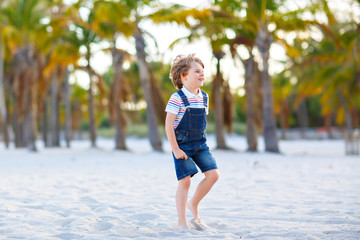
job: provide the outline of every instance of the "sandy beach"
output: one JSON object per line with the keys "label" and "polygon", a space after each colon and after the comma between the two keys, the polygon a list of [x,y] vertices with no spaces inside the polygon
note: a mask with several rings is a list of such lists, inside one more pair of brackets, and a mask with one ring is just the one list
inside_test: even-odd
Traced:
{"label": "sandy beach", "polygon": [[[211,151],[217,160],[220,171],[220,179],[200,205],[200,215],[209,228],[204,231],[179,231],[175,230],[177,218],[175,204],[175,193],[177,185],[170,148],[164,139],[164,153],[153,152],[147,139],[128,138],[127,142],[130,152],[114,151],[114,142],[110,139],[98,139],[98,149],[91,149],[89,141],[73,141],[71,149],[61,148],[52,148],[46,149],[38,143],[39,153],[30,153],[26,150],[5,149],[4,144],[0,143],[0,239],[62,239],[66,240],[75,239],[255,239],[263,240],[292,239],[322,240],[327,239],[345,240],[360,239],[360,156],[345,156],[343,140],[302,140],[280,141],[281,154],[264,153],[261,139],[260,152],[255,154],[246,153],[246,138],[239,136],[227,136],[227,143],[236,150],[228,152],[217,150]],[[198,173],[193,179],[190,191],[191,196],[204,175]],[[212,149],[215,145],[214,136],[209,136],[209,145]]]}

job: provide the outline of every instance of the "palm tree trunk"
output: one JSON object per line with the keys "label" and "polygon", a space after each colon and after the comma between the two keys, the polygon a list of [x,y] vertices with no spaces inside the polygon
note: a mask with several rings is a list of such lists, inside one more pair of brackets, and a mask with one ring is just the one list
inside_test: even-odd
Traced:
{"label": "palm tree trunk", "polygon": [[90,62],[91,52],[90,46],[88,44],[87,49],[86,57],[87,63],[86,70],[88,74],[89,78],[89,88],[88,92],[89,96],[88,100],[89,108],[89,116],[90,124],[89,122],[90,128],[90,135],[91,147],[96,148],[96,132],[95,113],[94,109],[93,90],[93,83],[92,79],[93,73]]}
{"label": "palm tree trunk", "polygon": [[88,94],[89,92],[89,108],[90,126],[90,133],[91,147],[96,147],[96,134],[95,119],[93,98],[92,83],[92,79],[90,71],[89,72],[89,78],[90,80]]}
{"label": "palm tree trunk", "polygon": [[50,146],[53,147],[59,147],[60,145],[58,127],[58,107],[59,107],[57,94],[58,92],[57,66],[54,71],[52,76],[51,91],[51,102],[50,123]]}
{"label": "palm tree trunk", "polygon": [[215,123],[216,139],[217,149],[229,149],[226,145],[224,133],[224,117],[223,100],[221,90],[222,92],[222,82],[223,84],[220,68],[220,61],[223,56],[223,52],[214,52],[214,54],[217,60],[217,72],[213,82],[213,97],[212,95],[215,111]]}
{"label": "palm tree trunk", "polygon": [[42,133],[43,137],[44,146],[47,147],[49,146],[48,131],[48,100],[46,96],[44,102],[43,119],[43,129]]}
{"label": "palm tree trunk", "polygon": [[18,87],[14,87],[14,89],[13,98],[14,102],[13,123],[15,131],[15,147],[17,148],[21,148],[26,147],[26,144],[24,134],[24,114],[22,110],[23,103],[22,99],[24,94],[23,88],[23,84],[21,84],[20,76],[20,72],[16,72],[14,78],[14,84]]}
{"label": "palm tree trunk", "polygon": [[27,149],[32,152],[36,152],[38,150],[37,149],[35,141],[36,141],[36,137],[35,130],[36,124],[33,120],[37,118],[34,118],[35,113],[34,112],[34,107],[32,102],[33,100],[31,95],[28,100],[29,106],[26,112],[25,119],[25,140],[26,138]]}
{"label": "palm tree trunk", "polygon": [[70,94],[69,76],[69,72],[68,68],[66,68],[65,77],[64,91],[65,99],[65,139],[67,148],[70,148],[71,134],[71,113]]}
{"label": "palm tree trunk", "polygon": [[357,109],[353,109],[351,112],[353,127],[355,129],[359,128],[359,116],[358,111]]}
{"label": "palm tree trunk", "polygon": [[82,121],[81,104],[79,100],[80,99],[75,99],[73,105],[73,114],[72,118],[73,128],[75,132],[76,130],[76,138],[81,139],[82,139],[82,131],[80,127],[80,125]]}
{"label": "palm tree trunk", "polygon": [[228,133],[233,133],[233,112],[234,114],[233,107],[233,97],[228,82],[225,82],[224,80],[223,86],[224,90],[223,99],[224,119],[224,124],[226,128],[227,126]]}
{"label": "palm tree trunk", "polygon": [[348,107],[346,101],[344,94],[339,89],[338,91],[338,95],[340,99],[341,104],[344,109],[345,115],[345,140],[346,148],[345,146],[346,155],[355,155],[359,154],[357,148],[358,140],[354,138],[353,130],[353,126],[351,112]]}
{"label": "palm tree trunk", "polygon": [[329,139],[333,139],[334,137],[332,130],[332,121],[333,115],[334,114],[331,113],[327,114],[324,118],[324,126],[326,130],[328,138]]}
{"label": "palm tree trunk", "polygon": [[15,147],[17,148],[24,147],[22,139],[22,125],[19,117],[18,102],[17,94],[15,93],[13,93],[13,98],[14,104],[13,102],[14,107],[12,119],[13,119],[14,138]]}
{"label": "palm tree trunk", "polygon": [[150,76],[150,80],[151,94],[153,98],[154,104],[154,109],[156,110],[157,118],[160,122],[160,123],[164,124],[165,122],[166,113],[164,110],[166,106],[165,105],[163,94],[163,92],[160,87],[158,83],[155,78],[155,76],[151,68],[150,64],[148,64],[148,68]]}
{"label": "palm tree trunk", "polygon": [[2,42],[2,33],[0,29],[0,111],[2,122],[3,122],[2,127],[3,137],[6,148],[10,147],[9,146],[9,138],[7,128],[8,120],[8,116],[5,101],[4,81],[4,50]]}
{"label": "palm tree trunk", "polygon": [[[35,135],[36,122],[33,120],[36,120],[35,113],[35,107],[33,101],[35,98],[35,92],[37,87],[34,81],[35,77],[33,72],[35,68],[33,65],[34,62],[29,63],[29,68],[22,73],[22,81],[24,84],[24,93],[22,109],[23,109],[23,119],[24,135],[26,146],[29,151],[36,152],[37,150],[35,142],[36,140],[35,138],[36,134]],[[26,51],[33,60],[31,53],[31,49],[26,49]]]}
{"label": "palm tree trunk", "polygon": [[95,148],[96,146],[96,133],[95,120],[93,95],[92,86],[93,88],[92,75],[90,69],[90,65],[88,65],[88,72],[89,78],[90,80],[88,94],[89,92],[89,109],[90,127],[90,133],[91,147]]}
{"label": "palm tree trunk", "polygon": [[113,94],[114,94],[113,98],[114,102],[115,122],[116,132],[115,147],[116,149],[125,150],[127,149],[125,139],[125,123],[123,114],[124,114],[121,106],[123,101],[120,96],[122,92],[123,84],[123,74],[122,67],[124,60],[125,55],[118,51],[114,47],[112,50],[112,56],[114,72],[114,89]]}
{"label": "palm tree trunk", "polygon": [[255,68],[257,67],[255,62],[254,57],[251,53],[249,50],[250,58],[244,62],[245,70],[245,79],[246,101],[246,122],[247,128],[246,132],[248,148],[247,151],[253,152],[257,152],[257,136],[255,118],[255,106],[254,102],[255,96],[255,83],[257,74]]}
{"label": "palm tree trunk", "polygon": [[5,134],[6,132],[5,139],[5,144],[11,145],[10,144],[11,142],[14,138],[14,132],[13,128],[11,124],[10,111],[10,107],[11,106],[9,105],[13,106],[12,102],[10,105],[10,103],[10,101],[11,91],[6,91],[5,94],[5,105],[7,112],[7,116],[6,129]]}
{"label": "palm tree trunk", "polygon": [[153,149],[157,151],[162,151],[162,139],[158,129],[158,121],[156,116],[156,112],[154,107],[154,103],[152,98],[151,91],[149,75],[148,66],[146,60],[145,45],[145,41],[139,28],[137,27],[136,31],[134,32],[134,36],[136,45],[136,49],[138,62],[140,78],[144,96],[145,100],[147,104],[146,113],[148,127],[150,142]]}
{"label": "palm tree trunk", "polygon": [[255,123],[258,134],[263,134],[263,123],[264,121],[262,115],[263,117],[263,98],[262,89],[261,72],[258,63],[254,60],[255,66],[254,64],[254,69],[256,73],[256,77],[254,80],[253,85],[255,100],[254,98],[255,111],[254,109],[255,115]]}
{"label": "palm tree trunk", "polygon": [[298,109],[297,110],[297,114],[299,119],[300,125],[300,134],[301,138],[306,138],[306,131],[308,127],[308,115],[307,111],[306,102],[304,99],[299,105]]}
{"label": "palm tree trunk", "polygon": [[289,114],[288,106],[287,101],[285,98],[281,104],[280,116],[281,132],[281,139],[286,139],[287,137],[288,120]]}
{"label": "palm tree trunk", "polygon": [[273,105],[272,86],[268,70],[269,66],[268,67],[269,52],[271,44],[273,40],[272,36],[269,33],[266,28],[267,27],[263,25],[261,30],[258,34],[256,40],[256,44],[261,54],[263,67],[261,74],[263,95],[263,115],[264,121],[263,126],[264,130],[265,150],[266,151],[278,153],[279,152],[277,135],[277,131],[274,112]]}

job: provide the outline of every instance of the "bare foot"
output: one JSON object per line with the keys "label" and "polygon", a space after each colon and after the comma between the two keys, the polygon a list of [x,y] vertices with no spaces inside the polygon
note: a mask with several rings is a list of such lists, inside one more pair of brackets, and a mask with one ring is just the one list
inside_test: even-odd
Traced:
{"label": "bare foot", "polygon": [[191,200],[190,200],[187,205],[187,207],[192,213],[194,221],[195,220],[200,220],[200,219],[197,206],[195,206],[193,205]]}

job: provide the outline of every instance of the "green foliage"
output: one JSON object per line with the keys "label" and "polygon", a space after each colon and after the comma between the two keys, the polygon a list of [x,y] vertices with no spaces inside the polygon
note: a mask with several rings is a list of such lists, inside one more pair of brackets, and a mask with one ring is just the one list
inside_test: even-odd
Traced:
{"label": "green foliage", "polygon": [[[142,123],[138,124],[130,124],[127,129],[126,132],[127,136],[133,136],[141,138],[144,138],[148,136],[148,131],[147,124],[145,123]],[[110,127],[99,127],[97,130],[98,135],[105,138],[114,138],[116,133],[115,128]],[[243,123],[235,123],[234,126],[234,132],[235,134],[244,135],[246,134],[246,125]],[[214,134],[215,132],[215,123],[213,122],[208,122],[207,129],[207,133],[210,134]],[[88,130],[88,123],[84,122],[82,125],[82,130]],[[161,136],[165,137],[165,131],[163,127],[159,127],[159,132],[163,135]]]}
{"label": "green foliage", "polygon": [[240,97],[242,96],[235,95],[234,99],[235,111],[236,117],[237,117],[239,122],[242,123],[246,123],[246,112],[245,114],[246,109],[245,104],[246,104],[245,100],[245,96]]}
{"label": "green foliage", "polygon": [[309,117],[309,127],[318,127],[323,126],[324,122],[323,115],[322,117],[321,111],[319,111],[322,107],[320,100],[321,96],[315,96],[313,97],[308,99],[307,102]]}
{"label": "green foliage", "polygon": [[[144,138],[148,136],[148,130],[147,125],[146,123],[143,123],[139,124],[130,124],[127,128],[126,132],[127,136],[133,136],[141,138]],[[110,128],[102,127],[97,130],[99,136],[107,138],[114,138],[116,133],[116,132],[115,128]],[[159,132],[164,136],[165,136],[165,132],[163,127],[159,127]]]}
{"label": "green foliage", "polygon": [[[274,28],[271,32],[275,41],[283,46],[286,51],[288,58],[285,71],[273,77],[275,110],[279,114],[284,100],[290,107],[289,126],[299,126],[296,109],[300,102],[307,101],[310,128],[323,125],[325,115],[332,113],[337,117],[337,125],[345,124],[345,109],[358,114],[360,106],[359,62],[360,58],[359,23],[354,19],[345,21],[337,17],[334,9],[330,9],[327,1],[310,1],[308,6],[291,11],[286,8],[287,0],[217,0],[207,9],[191,9],[178,4],[167,6],[157,1],[124,0],[124,1],[81,0],[69,5],[62,5],[62,1],[32,0],[9,0],[0,2],[0,30],[4,39],[6,100],[10,113],[14,113],[14,100],[10,93],[16,91],[19,96],[22,90],[12,77],[21,66],[14,62],[14,56],[27,45],[34,53],[38,80],[33,86],[38,87],[34,93],[38,106],[48,94],[50,86],[49,80],[55,66],[72,66],[76,69],[84,69],[84,64],[79,64],[78,59],[91,58],[93,45],[106,40],[111,49],[118,46],[117,41],[121,38],[128,41],[134,30],[135,20],[147,19],[155,23],[168,22],[187,27],[190,35],[184,37],[191,41],[199,37],[208,39],[213,52],[221,51],[227,54],[236,54],[236,47],[240,45],[252,48],[259,30],[259,22],[270,25]],[[109,108],[102,102],[107,102],[114,75],[112,66],[103,76],[105,88],[101,89],[100,83],[94,85],[94,106],[100,134],[114,137],[114,131],[110,126]],[[130,63],[129,68],[123,70],[125,85],[129,88],[127,101],[136,104],[142,102],[144,98],[140,83],[138,66],[134,56],[127,53],[125,63]],[[80,130],[89,131],[88,114],[88,92],[75,82],[71,87],[71,102],[74,116],[79,112]],[[176,89],[169,78],[170,64],[159,62],[151,62],[151,67],[166,101]],[[147,136],[146,115],[145,109],[130,110],[126,109],[128,125],[127,135]],[[235,133],[245,134],[245,97],[234,94],[234,103],[236,116]],[[210,110],[208,132],[214,133],[214,113]],[[90,12],[87,18],[81,17],[80,9],[86,9]],[[326,17],[326,21],[318,22],[314,16],[319,14]],[[211,85],[209,81],[202,89],[211,94]],[[60,110],[60,124],[64,123],[64,106]],[[359,8],[359,1],[351,1],[350,6]],[[343,97],[345,103],[341,102],[339,92]],[[39,121],[38,128],[42,129]],[[292,78],[297,81],[291,83]]]}
{"label": "green foliage", "polygon": [[110,128],[111,124],[110,123],[110,119],[107,117],[103,118],[102,118],[99,125],[99,128]]}
{"label": "green foliage", "polygon": [[82,121],[80,125],[80,130],[83,131],[89,131],[90,127],[89,121]]}

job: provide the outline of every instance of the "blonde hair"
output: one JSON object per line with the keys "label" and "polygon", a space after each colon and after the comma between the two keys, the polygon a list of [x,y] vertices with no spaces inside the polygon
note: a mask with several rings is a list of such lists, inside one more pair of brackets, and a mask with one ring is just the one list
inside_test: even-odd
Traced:
{"label": "blonde hair", "polygon": [[171,67],[170,74],[170,78],[177,89],[181,89],[183,86],[182,80],[181,79],[181,75],[187,75],[190,68],[192,62],[196,62],[199,63],[204,69],[204,65],[203,63],[199,58],[195,57],[195,54],[190,54],[186,56],[184,55],[178,55],[174,60]]}

